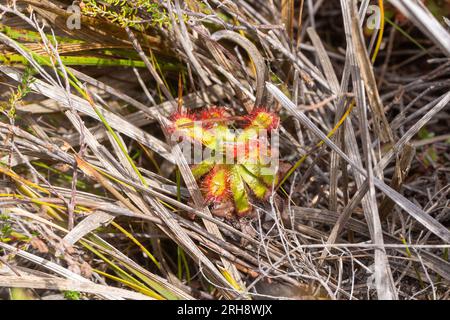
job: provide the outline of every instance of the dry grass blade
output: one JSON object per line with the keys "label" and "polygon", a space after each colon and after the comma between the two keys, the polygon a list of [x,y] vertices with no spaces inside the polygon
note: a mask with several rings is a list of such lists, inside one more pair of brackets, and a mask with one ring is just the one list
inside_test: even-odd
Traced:
{"label": "dry grass blade", "polygon": [[434,43],[450,58],[450,35],[448,31],[439,23],[433,15],[421,1],[415,0],[406,1],[398,0],[389,0],[391,3],[415,24],[426,34],[430,36]]}
{"label": "dry grass blade", "polygon": [[[178,300],[183,299],[359,299],[446,300],[450,295],[449,231],[450,179],[448,130],[450,94],[450,37],[447,29],[449,9],[446,1],[399,0],[303,1],[220,0],[158,1],[80,0],[76,1],[20,0],[0,2],[0,293],[0,299],[134,299]],[[245,137],[254,128],[265,128],[271,133],[256,136],[265,142],[241,151],[233,137]],[[271,149],[253,165],[249,155],[263,151],[265,145]],[[278,172],[265,176],[266,165]],[[225,148],[213,146],[225,137]],[[191,130],[192,119],[202,125]]]}
{"label": "dry grass blade", "polygon": [[[365,217],[368,224],[372,242],[381,248],[374,251],[374,270],[375,282],[378,298],[384,300],[398,299],[397,290],[395,286],[386,252],[383,246],[384,243],[381,224],[377,207],[375,189],[373,181],[373,170],[372,159],[369,151],[372,143],[368,125],[368,115],[366,101],[365,88],[368,92],[369,99],[373,109],[373,117],[375,124],[376,131],[379,137],[392,140],[392,135],[386,118],[378,96],[377,89],[368,55],[364,48],[359,26],[359,19],[355,0],[353,1],[348,9],[341,1],[345,24],[347,31],[350,35],[352,42],[348,43],[351,61],[355,66],[352,71],[353,84],[355,92],[357,109],[359,113],[359,128],[361,132],[361,136],[364,162],[367,174],[367,181],[369,186],[367,192],[362,200]],[[357,172],[356,175],[357,183],[361,184],[361,178]],[[364,80],[365,87],[362,87],[362,80]],[[351,31],[347,29],[351,25]]]}
{"label": "dry grass blade", "polygon": [[[427,214],[421,209],[377,178],[373,176],[374,185],[378,188],[407,212],[431,231],[445,241],[450,243],[450,232],[447,228]],[[270,93],[293,115],[298,119],[319,138],[324,141],[326,145],[330,147],[363,176],[367,177],[367,172],[352,160],[339,148],[313,123],[301,111],[297,110],[291,101],[277,88],[273,84],[267,83],[267,87]],[[448,103],[448,99],[447,101],[442,101],[444,106]],[[448,95],[450,100],[450,94],[446,94]]]}
{"label": "dry grass blade", "polygon": [[139,300],[154,300],[147,296],[136,292],[118,288],[113,288],[109,286],[102,285],[91,283],[85,283],[77,281],[50,277],[46,278],[34,276],[0,276],[0,286],[8,287],[29,288],[68,291],[78,291],[98,295],[102,295],[106,296],[111,295],[124,299]]}
{"label": "dry grass blade", "polygon": [[[169,160],[173,161],[170,153],[168,152],[166,144],[160,141],[153,136],[146,133],[120,117],[106,110],[99,106],[98,107],[105,118],[112,127],[118,131],[132,138],[153,150]],[[66,97],[67,93],[58,88],[56,88],[37,79],[34,83],[30,85],[31,89],[52,99],[59,102],[63,105],[69,108],[70,105]],[[88,102],[74,95],[71,98],[72,106],[77,110],[98,120],[100,120]],[[4,73],[19,82],[21,78],[21,72],[5,66],[0,66],[0,70]]]}
{"label": "dry grass blade", "polygon": [[[94,284],[87,279],[64,268],[57,264],[27,252],[4,243],[0,243],[0,247],[9,252],[17,255],[34,263],[52,271],[66,278],[71,281],[81,283]],[[123,299],[119,296],[109,293],[100,294],[107,299],[112,299],[114,300],[119,299]]]}
{"label": "dry grass blade", "polygon": [[[327,210],[298,207],[291,207],[292,212],[295,214],[295,219],[300,221],[301,220],[312,221],[322,223],[329,225],[337,225],[343,214]],[[427,266],[448,281],[450,281],[450,263],[439,257],[426,251],[419,252],[424,259]],[[354,218],[349,218],[345,227],[355,233],[368,236],[370,234],[366,224]],[[391,235],[385,231],[384,234],[386,244],[400,244],[401,240]],[[397,251],[403,255],[407,256],[406,250],[398,249]],[[330,245],[331,247],[335,242],[329,243],[327,242],[324,246]],[[326,246],[324,250],[327,250]]]}
{"label": "dry grass blade", "polygon": [[350,9],[351,14],[348,18],[349,22],[351,25],[351,35],[353,50],[361,77],[364,82],[365,87],[373,114],[373,122],[374,122],[377,134],[383,142],[393,142],[393,135],[387,119],[384,110],[378,91],[377,84],[370,59],[365,46],[363,35],[360,28],[359,16],[356,10],[356,4],[353,3]]}
{"label": "dry grass blade", "polygon": [[82,238],[88,233],[102,226],[106,225],[113,219],[113,215],[101,211],[97,211],[90,215],[81,222],[64,237],[63,240],[72,245]]}

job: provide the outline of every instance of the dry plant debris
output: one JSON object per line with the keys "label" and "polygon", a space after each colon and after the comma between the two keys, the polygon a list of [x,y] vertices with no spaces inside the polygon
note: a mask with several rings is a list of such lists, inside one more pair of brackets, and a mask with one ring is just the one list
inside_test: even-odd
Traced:
{"label": "dry plant debris", "polygon": [[[445,0],[365,0],[315,1],[293,0],[184,0],[75,0],[2,0],[0,8],[0,299],[398,299],[445,300],[449,298],[450,142],[449,127],[450,77],[450,2]],[[183,141],[210,155],[193,164],[183,148]],[[263,140],[258,130],[271,131]],[[276,157],[275,167],[265,160]],[[232,163],[222,161],[229,153]]]}

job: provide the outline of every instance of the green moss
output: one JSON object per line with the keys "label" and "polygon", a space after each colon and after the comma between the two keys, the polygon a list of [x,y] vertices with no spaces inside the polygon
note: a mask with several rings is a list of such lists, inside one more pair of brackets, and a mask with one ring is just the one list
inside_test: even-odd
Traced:
{"label": "green moss", "polygon": [[81,293],[77,291],[65,291],[64,293],[64,297],[68,300],[80,300],[81,298]]}
{"label": "green moss", "polygon": [[156,2],[145,0],[105,0],[101,1],[93,0],[83,0],[83,5],[82,10],[83,14],[95,17],[102,17],[113,23],[117,23],[123,27],[133,27],[140,31],[143,31],[148,28],[157,26],[160,28],[167,27],[165,28],[171,27],[171,20],[166,10]]}

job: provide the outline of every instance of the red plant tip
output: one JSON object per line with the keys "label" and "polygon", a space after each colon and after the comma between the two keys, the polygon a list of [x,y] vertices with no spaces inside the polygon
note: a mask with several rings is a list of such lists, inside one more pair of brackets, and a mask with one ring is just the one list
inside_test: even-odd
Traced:
{"label": "red plant tip", "polygon": [[170,120],[172,121],[172,125],[170,128],[171,131],[175,131],[181,129],[189,127],[189,125],[193,125],[196,120],[196,118],[195,114],[188,113],[184,112],[176,112],[170,116]]}
{"label": "red plant tip", "polygon": [[280,120],[278,116],[272,112],[271,112],[264,108],[257,108],[252,111],[247,117],[248,124],[247,127],[254,127],[260,129],[272,130],[277,128],[279,124]]}
{"label": "red plant tip", "polygon": [[216,166],[211,171],[206,177],[203,183],[203,188],[205,192],[205,197],[208,202],[221,202],[229,197],[230,192],[229,181],[229,173],[228,169],[222,167]]}
{"label": "red plant tip", "polygon": [[214,106],[206,110],[203,110],[200,115],[200,119],[202,120],[202,123],[205,128],[212,128],[215,122],[211,120],[217,119],[220,122],[224,122],[219,119],[223,119],[227,117],[228,115],[224,108],[222,107],[218,107]]}

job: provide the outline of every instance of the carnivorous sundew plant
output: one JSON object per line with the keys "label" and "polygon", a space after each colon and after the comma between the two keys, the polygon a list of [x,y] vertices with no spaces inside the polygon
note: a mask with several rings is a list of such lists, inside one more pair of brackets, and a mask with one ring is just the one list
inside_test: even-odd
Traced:
{"label": "carnivorous sundew plant", "polygon": [[[171,131],[173,140],[177,141],[181,140],[182,149],[186,158],[191,162],[193,175],[200,183],[207,202],[217,207],[229,204],[238,217],[248,216],[252,209],[252,199],[264,200],[271,194],[273,187],[278,182],[278,137],[276,133],[279,123],[279,117],[265,108],[257,108],[247,116],[243,118],[230,117],[225,107],[212,107],[199,113],[177,112],[171,116],[172,124]],[[224,216],[230,218],[234,215],[228,210]],[[191,146],[194,146],[192,159],[192,150]]]}

